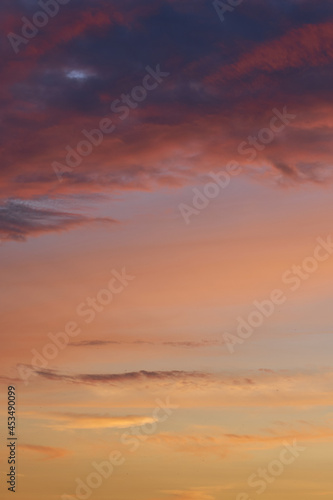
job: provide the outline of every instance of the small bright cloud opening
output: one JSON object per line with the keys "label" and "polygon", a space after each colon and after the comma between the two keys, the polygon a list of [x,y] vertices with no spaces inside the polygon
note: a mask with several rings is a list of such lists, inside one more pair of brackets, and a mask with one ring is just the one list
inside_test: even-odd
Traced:
{"label": "small bright cloud opening", "polygon": [[84,70],[71,70],[70,72],[66,73],[67,78],[81,80],[88,78],[88,77],[92,75],[88,72]]}

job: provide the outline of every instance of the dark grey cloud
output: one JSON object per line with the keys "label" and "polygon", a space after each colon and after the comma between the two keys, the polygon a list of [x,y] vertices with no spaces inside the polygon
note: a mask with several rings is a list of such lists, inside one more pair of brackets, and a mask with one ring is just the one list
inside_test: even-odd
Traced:
{"label": "dark grey cloud", "polygon": [[142,340],[122,341],[106,340],[93,339],[89,340],[85,340],[73,342],[68,345],[75,347],[92,347],[96,346],[117,345],[144,345],[165,346],[179,348],[201,348],[213,346],[220,346],[224,345],[224,340],[209,340],[193,341],[189,340],[177,341],[150,341]]}
{"label": "dark grey cloud", "polygon": [[114,345],[118,345],[122,343],[117,341],[97,340],[84,340],[82,341],[78,341],[70,343],[69,346],[76,347],[86,347],[97,346]]}
{"label": "dark grey cloud", "polygon": [[290,177],[294,178],[298,176],[297,175],[293,168],[286,164],[286,163],[279,161],[274,161],[273,163],[278,170],[287,176]]}
{"label": "dark grey cloud", "polygon": [[8,200],[0,206],[0,240],[7,241],[7,240],[24,241],[27,237],[57,231],[64,231],[93,221],[108,222],[115,222],[111,219],[102,218],[98,219],[92,219],[79,214],[65,212],[41,208],[37,208],[19,200]]}
{"label": "dark grey cloud", "polygon": [[174,384],[184,387],[196,387],[201,389],[209,385],[224,385],[250,387],[257,384],[255,379],[246,375],[235,378],[235,376],[229,373],[211,373],[207,371],[189,371],[181,370],[159,371],[152,371],[142,370],[133,372],[93,374],[80,374],[66,373],[51,369],[41,369],[35,368],[34,373],[42,379],[57,382],[86,385],[107,385],[111,386],[124,385],[130,386],[132,384],[136,386],[141,384],[145,387],[152,385],[163,387],[167,387]]}
{"label": "dark grey cloud", "polygon": [[46,379],[56,381],[63,381],[72,383],[91,384],[119,384],[131,382],[175,382],[179,380],[190,382],[192,380],[202,380],[211,376],[206,373],[194,371],[189,372],[176,370],[168,371],[148,371],[144,370],[133,372],[116,373],[106,374],[66,374],[50,369],[36,369],[35,373],[39,376]]}

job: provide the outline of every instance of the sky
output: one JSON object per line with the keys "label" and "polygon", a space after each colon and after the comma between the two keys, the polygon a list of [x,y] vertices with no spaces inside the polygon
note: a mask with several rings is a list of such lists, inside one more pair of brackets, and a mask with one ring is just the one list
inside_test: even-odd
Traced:
{"label": "sky", "polygon": [[333,439],[332,303],[333,233],[329,208],[332,198],[332,143],[333,3],[328,0],[236,0],[222,1],[198,0],[2,0],[0,7],[1,42],[0,293],[2,331],[0,381],[1,444],[0,448],[1,498],[12,498],[8,486],[7,387],[16,387],[16,433],[15,494],[17,500],[133,500],[319,500],[333,496],[330,462]]}

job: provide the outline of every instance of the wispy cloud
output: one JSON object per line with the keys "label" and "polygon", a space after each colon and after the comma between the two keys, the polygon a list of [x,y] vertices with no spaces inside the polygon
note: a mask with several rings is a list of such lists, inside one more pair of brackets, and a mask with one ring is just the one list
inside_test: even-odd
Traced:
{"label": "wispy cloud", "polygon": [[204,340],[194,341],[190,340],[170,341],[153,341],[141,339],[125,341],[126,340],[112,340],[93,339],[89,340],[85,340],[73,342],[68,345],[75,347],[92,347],[96,346],[117,345],[144,345],[161,346],[165,346],[179,348],[201,348],[215,346],[221,346],[226,343],[222,340]]}
{"label": "wispy cloud", "polygon": [[191,372],[175,370],[167,371],[148,371],[144,370],[133,372],[97,374],[79,374],[75,375],[71,374],[65,374],[54,370],[42,369],[35,369],[36,374],[43,378],[56,381],[63,381],[75,383],[92,384],[119,384],[131,382],[164,381],[193,380],[202,380],[211,376],[206,373],[194,371]]}
{"label": "wispy cloud", "polygon": [[174,451],[202,456],[207,454],[217,456],[222,459],[227,458],[232,454],[242,454],[255,451],[272,449],[280,447],[285,442],[292,442],[296,440],[299,442],[325,442],[333,440],[333,427],[326,427],[314,426],[298,423],[298,425],[293,427],[286,425],[282,428],[277,428],[269,430],[262,434],[242,434],[221,432],[218,427],[211,428],[208,426],[205,427],[205,433],[197,429],[195,433],[161,433],[152,437],[152,441],[157,444],[162,444],[171,447]]}
{"label": "wispy cloud", "polygon": [[91,222],[105,222],[109,223],[114,222],[112,219],[104,218],[95,219],[86,217],[82,215],[71,213],[32,207],[29,203],[18,200],[8,200],[0,206],[0,239],[7,240],[24,241],[27,237],[55,231],[63,231]]}
{"label": "wispy cloud", "polygon": [[244,406],[255,407],[306,407],[327,406],[332,401],[331,386],[333,379],[333,372],[327,371],[310,372],[306,370],[302,372],[285,370],[277,371],[262,368],[258,370],[245,371],[241,373],[175,370],[163,371],[145,370],[117,373],[97,373],[83,374],[67,373],[56,370],[46,369],[34,369],[40,382],[62,383],[85,386],[89,385],[112,393],[114,400],[121,406],[123,402],[120,391],[124,387],[131,392],[131,396],[138,406],[143,406],[138,391],[158,390],[161,395],[172,390],[175,397],[181,397],[182,407],[240,407]]}
{"label": "wispy cloud", "polygon": [[126,428],[134,426],[141,426],[148,423],[152,423],[158,421],[158,419],[150,415],[135,415],[131,414],[119,415],[111,415],[107,413],[97,413],[61,412],[40,412],[28,411],[26,412],[22,412],[22,417],[42,421],[39,425],[45,427],[61,431],[69,429],[87,429],[85,430],[116,428]]}
{"label": "wispy cloud", "polygon": [[65,414],[50,415],[51,420],[62,421],[59,423],[51,423],[47,426],[56,429],[54,430],[77,429],[95,429],[118,428],[127,428],[133,426],[140,426],[148,423],[152,423],[156,421],[156,419],[150,416],[127,415],[123,416],[96,415],[90,414],[80,414],[69,413]]}

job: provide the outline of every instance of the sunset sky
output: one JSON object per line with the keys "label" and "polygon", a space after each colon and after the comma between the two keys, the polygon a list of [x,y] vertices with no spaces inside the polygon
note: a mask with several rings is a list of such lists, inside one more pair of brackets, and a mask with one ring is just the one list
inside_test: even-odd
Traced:
{"label": "sunset sky", "polygon": [[[294,500],[322,500],[333,498],[331,463],[333,441],[332,296],[333,248],[332,195],[333,109],[333,3],[329,0],[232,0],[223,14],[223,1],[197,0],[52,0],[44,10],[36,0],[2,0],[0,7],[1,55],[0,297],[2,334],[0,380],[1,441],[0,446],[0,498],[12,498],[7,488],[7,386],[16,386],[17,426],[16,500]],[[303,451],[275,477],[250,484],[259,469],[272,470],[286,445],[296,443]],[[87,486],[87,478],[117,450],[119,463],[97,488]],[[33,18],[45,26],[26,28]],[[258,326],[250,326],[251,318],[259,318]],[[254,303],[270,311],[265,316]]]}

